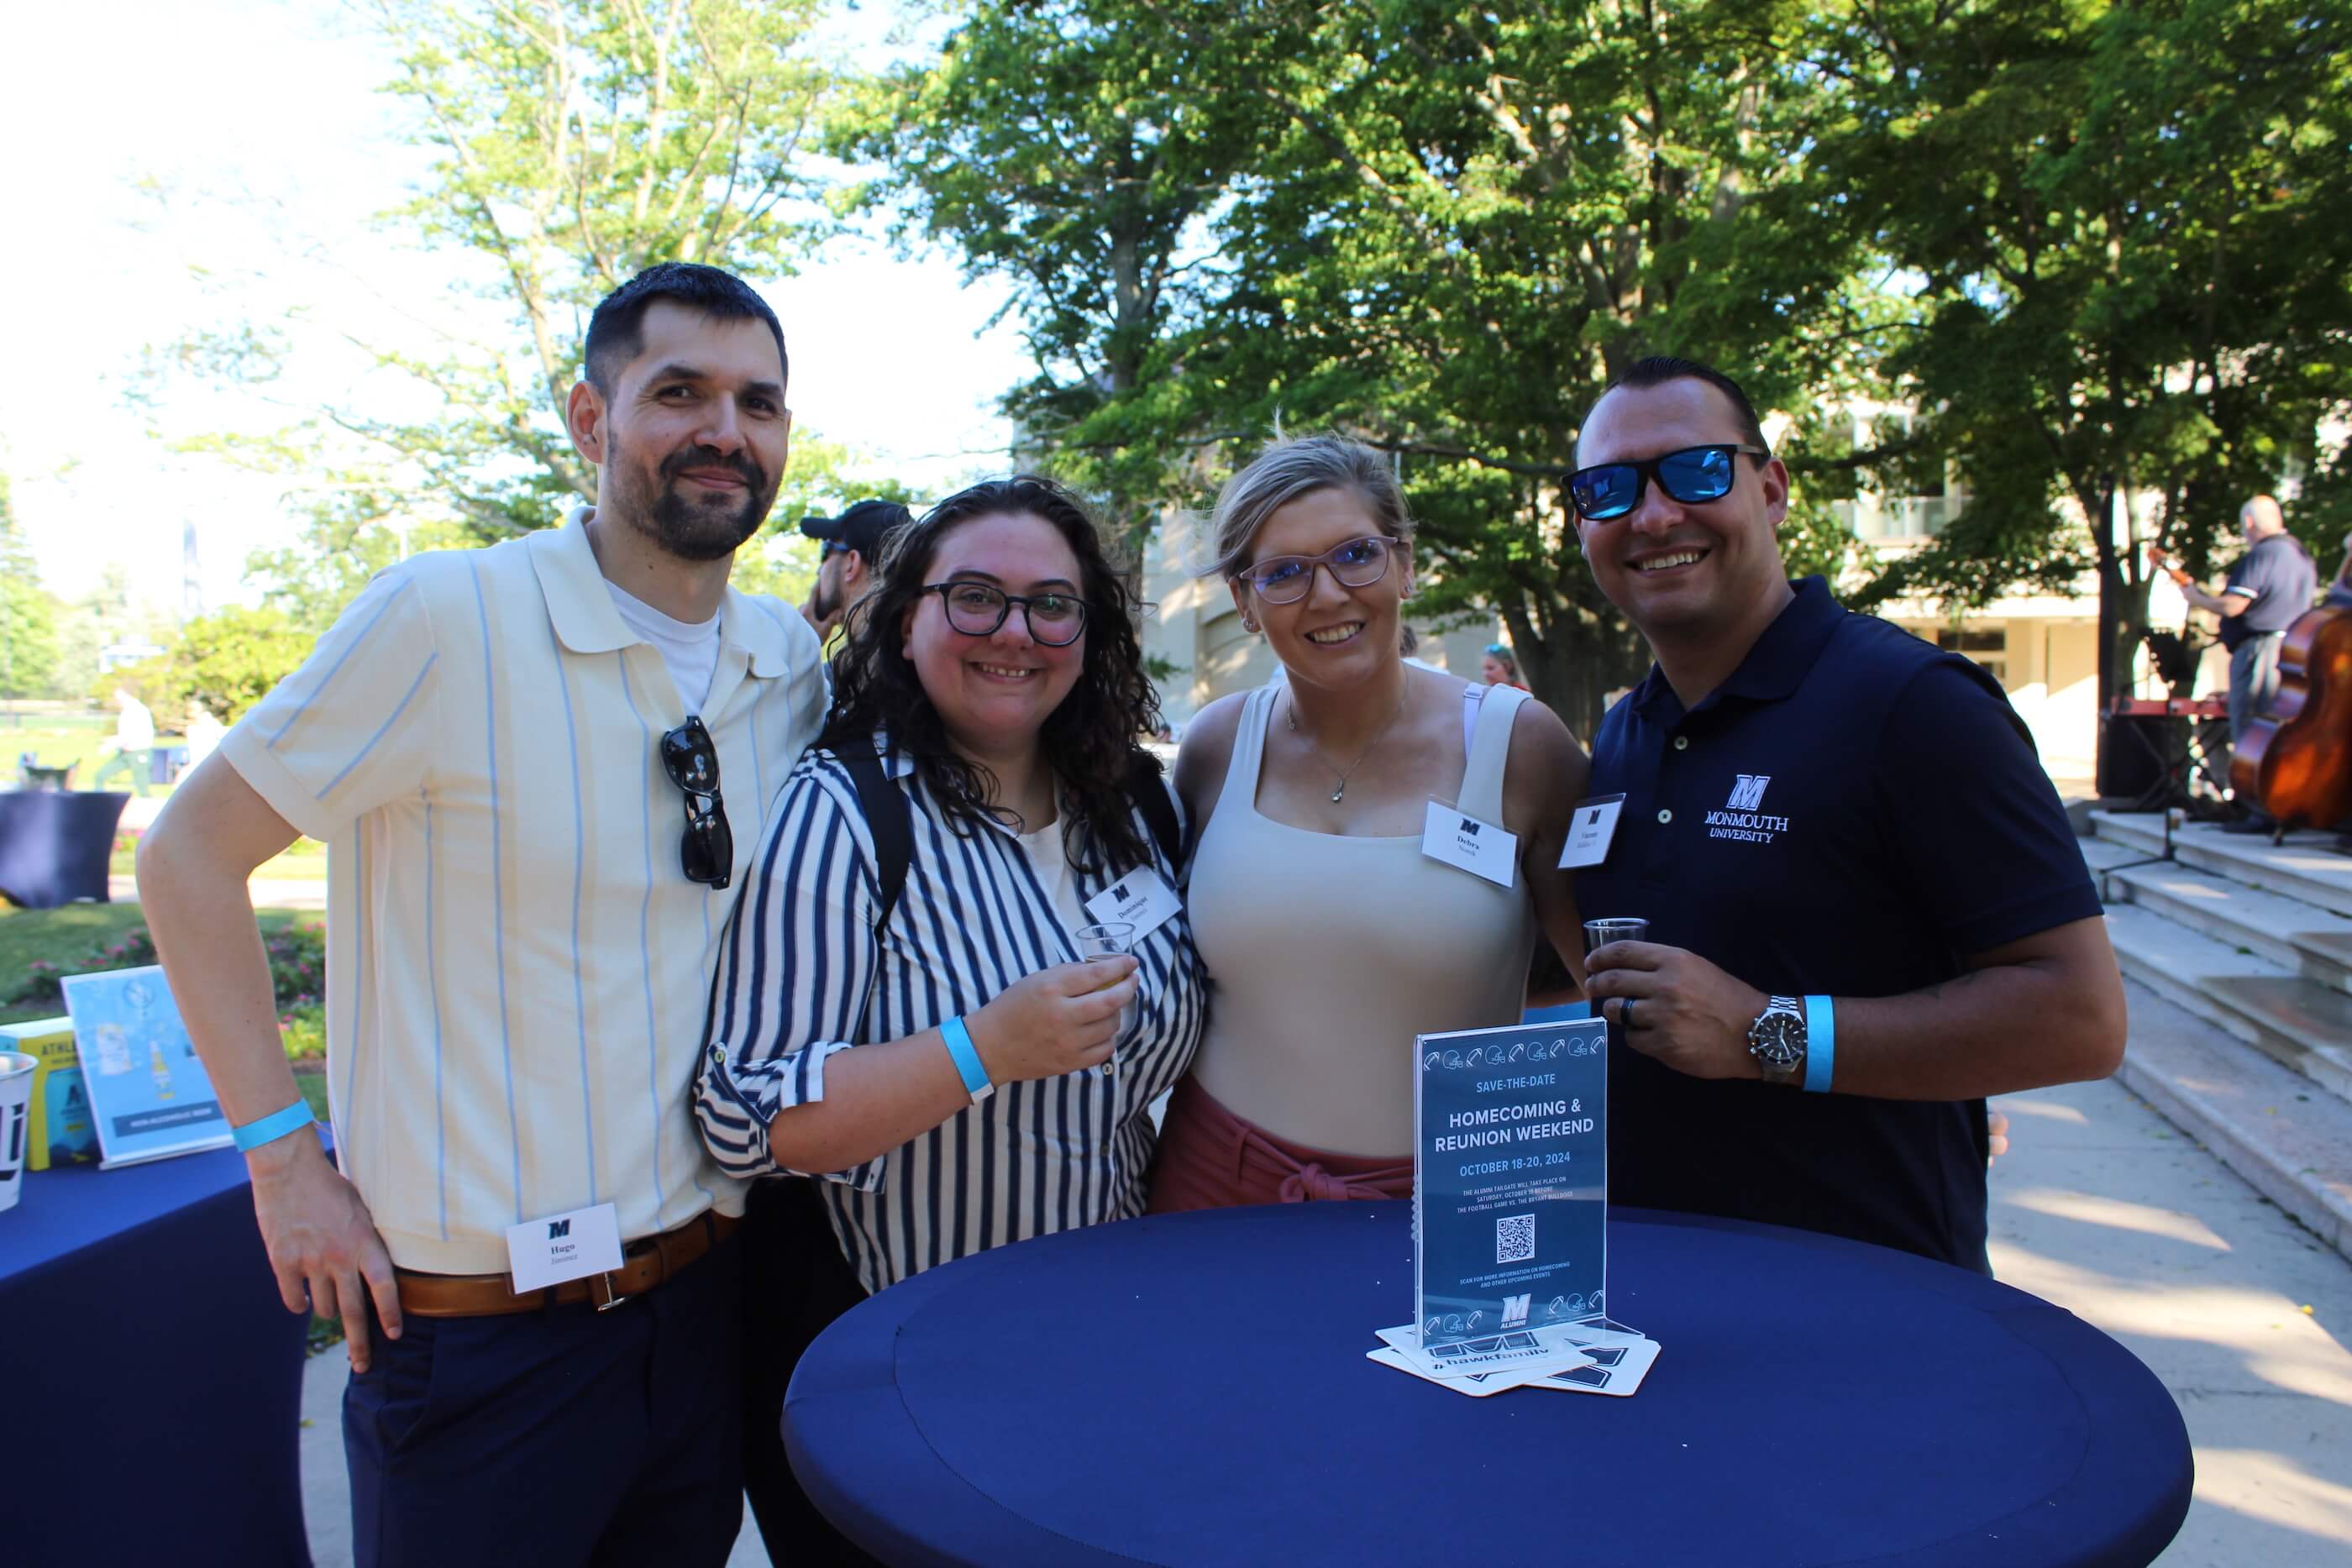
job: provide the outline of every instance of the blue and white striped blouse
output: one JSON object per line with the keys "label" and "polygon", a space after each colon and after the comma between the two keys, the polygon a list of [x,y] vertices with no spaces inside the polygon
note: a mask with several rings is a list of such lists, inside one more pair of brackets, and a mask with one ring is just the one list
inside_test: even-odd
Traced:
{"label": "blue and white striped blouse", "polygon": [[[696,1108],[705,1142],[726,1172],[746,1177],[775,1171],[765,1126],[781,1109],[824,1099],[827,1060],[860,1044],[900,1039],[980,1008],[1024,976],[1076,959],[1070,932],[1012,833],[944,821],[909,757],[886,751],[883,769],[909,797],[914,845],[905,889],[878,945],[873,929],[878,897],[873,840],[850,776],[830,751],[811,748],[790,775],[772,809],[720,961]],[[816,1174],[844,1248],[869,1292],[974,1250],[1142,1212],[1155,1133],[1146,1109],[1188,1069],[1203,1026],[1204,977],[1186,917],[1179,913],[1138,944],[1141,988],[1110,1075],[1092,1071],[1010,1084],[908,1144],[847,1170]],[[1176,875],[1138,813],[1137,832],[1171,887]],[[1081,902],[1108,887],[1108,871],[1076,872]]]}

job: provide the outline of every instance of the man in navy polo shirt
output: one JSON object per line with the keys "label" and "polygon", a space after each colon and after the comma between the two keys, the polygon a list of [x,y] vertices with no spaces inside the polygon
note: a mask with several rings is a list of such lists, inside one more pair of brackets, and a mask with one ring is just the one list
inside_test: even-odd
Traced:
{"label": "man in navy polo shirt", "polygon": [[1786,511],[1790,482],[1737,383],[1695,361],[1654,358],[1613,382],[1583,424],[1571,490],[1581,544],[1601,590],[1644,633],[1657,664],[1605,717],[1593,742],[1591,796],[1623,798],[1601,862],[1578,873],[1577,902],[1588,916],[1644,916],[1652,941],[1611,943],[1589,956],[1590,995],[1612,1023],[1611,1195],[1614,1201],[1773,1222],[1863,1239],[1985,1270],[1987,1095],[2106,1075],[2121,1059],[2126,1021],[2120,978],[2081,853],[2024,730],[1997,685],[1972,663],[1835,603],[1822,579],[1787,580],[1774,534]]}
{"label": "man in navy polo shirt", "polygon": [[[2285,633],[2312,607],[2317,591],[2317,569],[2310,555],[2286,529],[2277,500],[2259,494],[2242,505],[2239,520],[2248,549],[2232,567],[2220,594],[2206,591],[2184,569],[2166,567],[2190,605],[2221,617],[2221,640],[2231,655],[2227,705],[2232,746],[2239,744],[2247,727],[2268,706],[2279,689],[2279,653]],[[2269,832],[2276,824],[2255,805],[2247,817],[2225,826],[2225,832]]]}

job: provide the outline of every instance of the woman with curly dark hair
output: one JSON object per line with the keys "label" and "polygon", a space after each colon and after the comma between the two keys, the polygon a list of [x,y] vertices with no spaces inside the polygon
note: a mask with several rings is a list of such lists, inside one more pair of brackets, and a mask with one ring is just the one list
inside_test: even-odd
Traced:
{"label": "woman with curly dark hair", "polygon": [[[1175,814],[1156,765],[1135,745],[1159,716],[1131,620],[1136,601],[1076,499],[1046,480],[1025,477],[979,484],[944,500],[885,543],[877,587],[850,611],[826,727],[776,797],[719,960],[697,1109],[705,1141],[730,1175],[808,1174],[848,1265],[827,1283],[824,1256],[775,1259],[808,1299],[751,1303],[753,1385],[747,1420],[770,1439],[791,1361],[824,1322],[861,1298],[928,1268],[1000,1243],[1142,1213],[1156,1136],[1147,1108],[1186,1071],[1202,1027],[1204,981],[1155,820],[1171,838]],[[835,1537],[799,1495],[773,1444],[754,1444],[748,1481],[765,1535]],[[869,808],[912,828],[895,904]],[[1080,933],[1117,917],[1126,925],[1124,955],[1088,958]],[[803,1214],[814,1206],[797,1183],[754,1195]]]}
{"label": "woman with curly dark hair", "polygon": [[[1200,962],[1172,891],[1176,873],[1138,800],[1137,743],[1157,715],[1130,619],[1133,599],[1077,501],[1050,482],[1026,477],[976,485],[945,500],[886,544],[877,588],[852,610],[826,727],[778,793],[721,956],[697,1109],[707,1143],[728,1173],[747,1178],[780,1170],[820,1176],[835,1230],[866,1291],[998,1242],[1140,1212],[1154,1135],[1146,1107],[1185,1071],[1202,1027]],[[887,912],[875,827],[848,760],[876,756],[913,831],[902,888]],[[1123,955],[1088,958],[1078,936],[1117,909],[1130,915]]]}

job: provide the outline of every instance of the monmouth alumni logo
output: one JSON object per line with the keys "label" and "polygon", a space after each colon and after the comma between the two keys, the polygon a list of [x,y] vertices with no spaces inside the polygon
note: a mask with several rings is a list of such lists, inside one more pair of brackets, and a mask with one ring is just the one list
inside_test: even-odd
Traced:
{"label": "monmouth alumni logo", "polygon": [[1763,813],[1759,810],[1772,776],[1743,773],[1735,775],[1724,809],[1707,811],[1706,819],[1709,838],[1769,844],[1789,830],[1789,818]]}

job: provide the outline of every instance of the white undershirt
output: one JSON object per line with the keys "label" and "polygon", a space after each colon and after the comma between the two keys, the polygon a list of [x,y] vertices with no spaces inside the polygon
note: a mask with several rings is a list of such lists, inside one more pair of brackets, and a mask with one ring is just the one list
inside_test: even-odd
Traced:
{"label": "white undershirt", "polygon": [[717,614],[699,624],[678,622],[608,581],[607,586],[619,615],[633,632],[657,649],[676,686],[686,713],[698,715],[707,697],[714,675],[720,645],[720,616]]}
{"label": "white undershirt", "polygon": [[1076,880],[1065,846],[1062,823],[1057,820],[1033,832],[1013,834],[1028,859],[1039,883],[1068,932],[1075,932],[1090,922],[1079,896]]}

